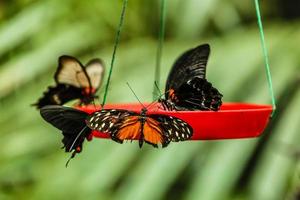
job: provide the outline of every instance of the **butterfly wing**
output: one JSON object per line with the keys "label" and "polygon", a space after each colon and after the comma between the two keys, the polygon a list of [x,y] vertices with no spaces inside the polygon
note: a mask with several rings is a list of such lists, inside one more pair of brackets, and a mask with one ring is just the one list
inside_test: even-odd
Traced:
{"label": "butterfly wing", "polygon": [[135,113],[133,113],[127,116],[123,116],[125,117],[119,121],[114,127],[111,132],[111,138],[115,141],[121,143],[123,143],[124,140],[128,140],[141,139],[141,131],[142,125],[138,115]]}
{"label": "butterfly wing", "polygon": [[222,99],[223,95],[215,88],[212,85],[212,84],[205,79],[202,79],[198,77],[196,77],[189,81],[187,82],[182,85],[175,91],[174,91],[173,95],[169,97],[175,104],[176,111],[177,110],[213,110],[215,111],[220,110],[219,109],[222,104]]}
{"label": "butterfly wing", "polygon": [[91,87],[94,89],[94,93],[98,90],[101,85],[102,82],[105,69],[102,60],[98,59],[92,59],[87,63],[85,68],[91,83]]}
{"label": "butterfly wing", "polygon": [[166,147],[169,143],[170,141],[168,137],[164,134],[164,130],[162,126],[161,127],[161,122],[160,122],[155,119],[151,117],[147,117],[143,129],[143,139],[146,143],[150,144],[155,147],[158,147],[158,145],[162,145],[162,147]]}
{"label": "butterfly wing", "polygon": [[154,115],[149,115],[149,116],[157,121],[162,130],[162,134],[167,138],[167,140],[165,143],[165,147],[170,141],[175,142],[184,141],[190,139],[193,135],[193,129],[189,124],[182,120],[178,118],[172,116],[162,115],[152,114]]}
{"label": "butterfly wing", "polygon": [[87,73],[83,65],[75,58],[70,56],[64,55],[59,57],[59,61],[58,68],[56,72],[54,77],[57,84],[65,84],[73,86],[79,88],[89,88],[91,87],[91,83]]}
{"label": "butterfly wing", "polygon": [[73,150],[80,152],[85,138],[92,132],[86,125],[85,120],[88,114],[82,111],[72,108],[55,105],[49,105],[41,108],[40,113],[44,120],[51,124],[55,127],[62,131],[64,137],[62,141],[64,145],[66,152],[70,152]]}
{"label": "butterfly wing", "polygon": [[60,84],[59,84],[54,87],[48,87],[48,90],[44,92],[42,97],[35,103],[32,105],[35,106],[39,109],[47,105],[62,105],[69,101],[74,99],[83,98],[83,96],[80,88],[75,87],[70,85]]}
{"label": "butterfly wing", "polygon": [[[166,92],[170,90],[170,89],[177,90],[181,85],[185,83],[192,77],[199,77],[204,79],[206,74],[206,67],[210,52],[210,47],[208,44],[204,44],[189,50],[182,54],[176,61],[173,65],[166,82]],[[165,97],[168,98],[168,96]]]}
{"label": "butterfly wing", "polygon": [[87,117],[86,122],[87,125],[90,129],[99,131],[103,133],[107,133],[111,134],[111,132],[119,127],[122,123],[125,118],[136,113],[128,111],[127,110],[117,109],[103,109],[99,111],[97,111]]}

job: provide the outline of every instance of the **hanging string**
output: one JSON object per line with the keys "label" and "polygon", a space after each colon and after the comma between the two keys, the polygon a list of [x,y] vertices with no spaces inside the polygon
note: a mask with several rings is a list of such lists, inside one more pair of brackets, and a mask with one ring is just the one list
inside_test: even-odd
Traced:
{"label": "hanging string", "polygon": [[260,35],[262,49],[263,51],[265,63],[265,68],[267,76],[268,84],[269,88],[269,92],[271,97],[273,109],[271,116],[275,113],[276,105],[276,100],[275,100],[273,88],[271,75],[269,61],[268,57],[268,53],[267,49],[264,35],[263,28],[260,11],[259,4],[258,0],[254,0],[255,2],[255,6],[257,18]]}
{"label": "hanging string", "polygon": [[165,27],[166,9],[166,0],[160,0],[160,19],[159,24],[160,24],[159,28],[158,39],[157,49],[156,60],[155,72],[155,76],[154,80],[155,80],[153,87],[153,100],[157,99],[157,98],[159,95],[159,91],[157,91],[157,86],[161,85],[160,84],[160,76],[161,60],[162,56],[163,46],[165,31]]}
{"label": "hanging string", "polygon": [[107,97],[108,89],[112,74],[113,67],[114,65],[115,57],[117,49],[119,42],[124,19],[128,0],[123,0],[122,10],[120,18],[120,20],[117,31],[116,36],[113,52],[111,61],[109,73],[105,88],[105,90],[102,105],[102,109],[104,105],[105,105]]}

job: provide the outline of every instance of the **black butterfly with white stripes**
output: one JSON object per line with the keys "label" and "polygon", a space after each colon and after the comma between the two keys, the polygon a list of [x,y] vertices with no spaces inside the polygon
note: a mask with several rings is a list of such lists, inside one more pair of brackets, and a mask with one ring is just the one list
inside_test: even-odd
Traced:
{"label": "black butterfly with white stripes", "polygon": [[80,104],[88,104],[92,102],[96,96],[95,94],[101,85],[102,79],[104,72],[104,67],[103,62],[99,59],[93,59],[88,62],[84,67],[80,61],[73,57],[64,55],[59,57],[58,62],[58,67],[54,77],[57,86],[52,86],[48,87],[48,90],[44,92],[42,97],[33,105],[40,108],[46,105],[62,105],[71,100],[80,99]]}

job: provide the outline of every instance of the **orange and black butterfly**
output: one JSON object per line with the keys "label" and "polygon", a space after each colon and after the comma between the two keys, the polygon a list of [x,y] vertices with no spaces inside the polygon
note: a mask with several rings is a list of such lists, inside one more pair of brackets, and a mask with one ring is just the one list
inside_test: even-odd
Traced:
{"label": "orange and black butterfly", "polygon": [[193,130],[191,126],[184,121],[178,118],[170,116],[158,114],[147,114],[147,109],[143,108],[140,113],[137,113],[132,111],[117,109],[113,109],[109,110],[105,109],[92,113],[94,114],[89,115],[86,121],[88,127],[93,130],[97,130],[101,132],[110,134],[110,137],[115,141],[121,143],[125,140],[139,139],[139,145],[141,148],[144,142],[158,148],[158,144],[165,148],[170,142],[177,142],[187,140],[191,138],[193,134]]}
{"label": "orange and black butterfly", "polygon": [[52,86],[48,87],[48,90],[44,92],[43,96],[33,105],[39,108],[48,105],[62,105],[69,101],[76,99],[80,99],[80,104],[89,104],[94,100],[96,91],[98,90],[101,85],[102,80],[104,72],[104,67],[103,62],[99,59],[91,59],[84,67],[80,61],[73,57],[64,55],[59,57],[58,62],[58,67],[54,77],[57,86]]}
{"label": "orange and black butterfly", "polygon": [[218,111],[222,103],[222,99],[223,95],[207,81],[206,76],[206,68],[210,52],[210,47],[208,44],[204,44],[189,50],[182,54],[176,61],[172,67],[170,72],[166,83],[165,94],[165,99],[159,99],[164,109],[169,110],[211,110]]}

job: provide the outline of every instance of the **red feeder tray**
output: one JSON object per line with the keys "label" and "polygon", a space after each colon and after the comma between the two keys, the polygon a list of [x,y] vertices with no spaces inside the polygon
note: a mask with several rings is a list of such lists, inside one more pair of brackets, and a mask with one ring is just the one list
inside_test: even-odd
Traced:
{"label": "red feeder tray", "polygon": [[[151,106],[148,110],[147,114],[162,114],[177,117],[185,121],[192,126],[194,132],[191,140],[206,140],[227,139],[250,138],[260,136],[268,124],[272,110],[272,105],[262,105],[242,103],[224,103],[219,111],[166,111],[155,106]],[[134,103],[128,104],[117,104],[105,105],[105,109],[124,109],[139,112],[141,111],[142,105]],[[88,113],[91,113],[102,108],[91,105],[85,106],[79,107],[79,109]],[[97,131],[93,131],[93,136],[101,138],[109,138],[108,134],[101,133]]]}

